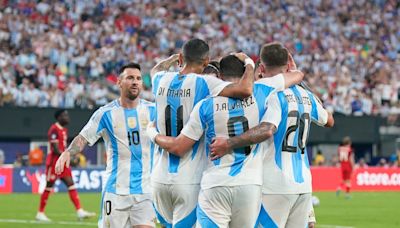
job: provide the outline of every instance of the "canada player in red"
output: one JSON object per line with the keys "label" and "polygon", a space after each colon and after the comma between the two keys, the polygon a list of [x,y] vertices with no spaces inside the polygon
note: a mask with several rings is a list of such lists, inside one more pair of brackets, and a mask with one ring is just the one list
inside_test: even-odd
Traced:
{"label": "canada player in red", "polygon": [[345,137],[343,140],[342,144],[339,146],[338,151],[338,155],[341,167],[342,177],[342,182],[340,186],[338,186],[337,192],[337,196],[339,195],[342,189],[342,187],[345,187],[346,194],[346,198],[350,198],[351,178],[351,176],[354,164],[354,157],[353,150],[351,146],[351,141],[350,137]]}
{"label": "canada player in red", "polygon": [[68,113],[64,108],[60,110],[56,111],[54,116],[57,121],[56,123],[52,124],[48,132],[48,138],[50,147],[50,151],[47,156],[46,161],[46,187],[44,191],[41,196],[40,201],[39,210],[35,218],[40,221],[44,221],[48,222],[51,221],[44,213],[45,208],[49,196],[56,181],[59,177],[67,187],[70,198],[76,209],[78,219],[81,219],[95,216],[95,213],[85,211],[81,207],[79,198],[78,193],[75,186],[72,178],[71,169],[66,167],[63,172],[59,175],[55,175],[55,165],[58,158],[62,152],[66,149],[67,143],[67,138],[68,134],[66,126],[70,121]]}

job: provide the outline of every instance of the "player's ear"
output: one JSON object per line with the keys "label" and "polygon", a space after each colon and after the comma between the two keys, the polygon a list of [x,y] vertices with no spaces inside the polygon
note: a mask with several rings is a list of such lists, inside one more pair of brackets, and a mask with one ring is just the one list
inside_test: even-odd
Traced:
{"label": "player's ear", "polygon": [[179,53],[178,63],[179,67],[182,67],[184,63],[183,57],[182,53]]}
{"label": "player's ear", "polygon": [[261,73],[265,73],[266,72],[265,67],[263,63],[260,63],[259,65],[260,71]]}
{"label": "player's ear", "polygon": [[210,61],[210,58],[208,57],[204,60],[203,64],[203,68],[206,68],[208,65]]}
{"label": "player's ear", "polygon": [[122,76],[120,75],[118,77],[117,84],[121,89],[121,84]]}

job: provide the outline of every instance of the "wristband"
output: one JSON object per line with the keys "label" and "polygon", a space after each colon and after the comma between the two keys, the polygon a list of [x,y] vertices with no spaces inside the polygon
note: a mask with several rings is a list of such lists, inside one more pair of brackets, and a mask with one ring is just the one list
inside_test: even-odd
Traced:
{"label": "wristband", "polygon": [[250,65],[254,68],[255,68],[255,64],[253,60],[252,59],[248,57],[248,58],[245,59],[244,64],[245,62],[244,66]]}
{"label": "wristband", "polygon": [[159,133],[156,129],[153,124],[153,122],[152,122],[148,124],[146,131],[149,138],[153,143],[155,143],[155,139],[156,137]]}

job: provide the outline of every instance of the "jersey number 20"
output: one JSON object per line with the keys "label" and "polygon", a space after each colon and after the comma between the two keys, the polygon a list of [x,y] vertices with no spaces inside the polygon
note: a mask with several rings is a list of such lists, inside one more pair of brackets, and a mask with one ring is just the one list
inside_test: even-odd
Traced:
{"label": "jersey number 20", "polygon": [[[288,128],[287,128],[283,143],[282,144],[282,151],[285,152],[297,153],[297,148],[301,149],[302,154],[304,154],[304,148],[305,150],[308,134],[308,130],[310,121],[310,117],[309,113],[304,113],[300,116],[299,112],[297,111],[292,111],[288,113]],[[298,142],[296,146],[293,141],[292,139],[289,143],[289,138],[292,134],[296,134],[297,129],[299,129],[298,134]],[[303,133],[307,132],[307,134]]]}

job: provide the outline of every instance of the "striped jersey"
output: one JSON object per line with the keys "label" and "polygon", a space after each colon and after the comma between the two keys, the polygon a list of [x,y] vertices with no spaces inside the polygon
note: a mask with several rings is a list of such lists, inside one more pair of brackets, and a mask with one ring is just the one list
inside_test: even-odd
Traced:
{"label": "striped jersey", "polygon": [[[153,79],[153,94],[155,98],[157,114],[156,121],[156,125],[158,130],[161,134],[174,137],[179,135],[184,125],[188,120],[191,112],[196,104],[201,100],[209,96],[217,96],[229,83],[212,76],[193,74],[183,75],[179,75],[179,72],[158,72]],[[160,149],[159,157],[155,163],[152,175],[152,181],[165,184],[196,184],[200,183],[201,175],[206,165],[205,154],[198,151],[204,151],[204,140],[199,140],[185,156],[179,157]]]}
{"label": "striped jersey", "polygon": [[80,133],[88,142],[92,146],[101,136],[105,142],[107,159],[106,166],[106,181],[103,191],[122,195],[133,194],[144,194],[151,193],[150,184],[150,174],[152,166],[152,159],[154,152],[154,144],[152,144],[146,133],[147,124],[155,119],[155,107],[153,103],[141,100],[136,108],[132,109],[127,109],[122,107],[117,99],[98,109],[92,116]]}
{"label": "striped jersey", "polygon": [[[209,147],[214,137],[233,137],[241,134],[249,129],[258,125],[266,109],[266,100],[270,94],[278,90],[284,90],[284,80],[282,74],[274,77],[262,79],[255,83],[253,89],[253,95],[244,99],[236,99],[218,96],[205,99],[196,105],[190,117],[189,121],[182,130],[182,134],[194,140],[199,140],[204,132],[205,138],[205,153],[208,158],[210,152]],[[235,149],[230,153],[214,161],[208,159],[208,164],[201,181],[201,189],[207,189],[219,186],[229,186],[248,185],[253,184],[262,186],[262,163],[263,153],[260,152],[259,145],[255,146]]]}
{"label": "striped jersey", "polygon": [[306,147],[311,121],[323,126],[327,123],[328,113],[317,100],[315,95],[299,86],[296,85],[272,95],[267,101],[268,107],[262,121],[271,123],[277,127],[277,130],[273,137],[266,141],[265,146],[264,168],[263,189],[263,194],[294,194],[309,193],[312,191],[311,180],[311,175]]}

